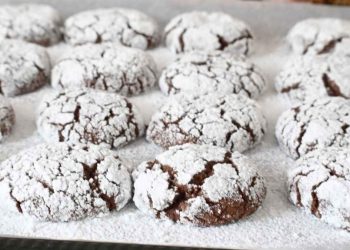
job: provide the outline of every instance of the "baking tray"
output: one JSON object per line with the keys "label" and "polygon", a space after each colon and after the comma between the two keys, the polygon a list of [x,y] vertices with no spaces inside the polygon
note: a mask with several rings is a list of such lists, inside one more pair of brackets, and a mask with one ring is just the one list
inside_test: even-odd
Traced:
{"label": "baking tray", "polygon": [[[285,185],[285,174],[287,169],[293,167],[293,162],[280,151],[274,137],[274,128],[277,117],[287,106],[278,98],[273,88],[274,78],[289,55],[283,39],[289,28],[296,22],[308,17],[337,17],[350,19],[350,8],[302,4],[293,4],[262,2],[239,2],[228,0],[143,0],[134,1],[116,0],[38,1],[0,0],[0,4],[31,2],[51,4],[66,17],[79,11],[101,7],[110,7],[119,6],[139,9],[154,17],[162,27],[175,15],[192,10],[224,11],[247,22],[253,29],[255,38],[254,51],[250,59],[262,69],[269,87],[258,101],[268,119],[269,126],[262,144],[245,153],[257,162],[261,174],[265,177],[267,186],[267,196],[261,209],[248,218],[239,222],[224,226],[208,228],[200,228],[156,220],[143,214],[130,202],[122,211],[100,218],[92,218],[76,222],[62,223],[36,222],[27,217],[0,211],[0,248],[7,249],[41,249],[45,248],[58,249],[117,249],[140,248],[141,244],[150,245],[225,248],[307,248],[350,249],[350,234],[341,230],[334,229],[291,205],[288,200]],[[12,134],[4,143],[0,144],[0,162],[20,150],[42,142],[36,131],[35,122],[35,110],[41,98],[52,89],[48,86],[36,92],[10,99],[17,115],[17,122]],[[119,151],[120,155],[135,167],[142,161],[153,158],[161,149],[148,143],[144,139],[140,139]],[[161,105],[165,98],[157,89],[143,95],[131,98],[131,101],[140,107],[147,122],[155,110]],[[160,69],[173,60],[174,56],[166,48],[159,48],[149,51],[155,58]],[[49,49],[53,64],[66,47],[62,44]]]}

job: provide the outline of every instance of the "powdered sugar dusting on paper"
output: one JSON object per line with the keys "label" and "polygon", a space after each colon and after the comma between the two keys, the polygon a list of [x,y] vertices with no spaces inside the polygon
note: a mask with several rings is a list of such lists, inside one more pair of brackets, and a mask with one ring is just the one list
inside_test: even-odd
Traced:
{"label": "powdered sugar dusting on paper", "polygon": [[[272,87],[273,80],[286,58],[286,54],[283,49],[277,48],[279,44],[272,44],[267,49],[266,45],[255,48],[256,52],[252,59],[262,70],[267,79],[268,89],[258,101],[261,105],[268,120],[269,127],[261,145],[247,153],[256,163],[261,174],[266,179],[267,195],[260,209],[250,217],[239,222],[224,226],[209,228],[201,228],[185,225],[175,225],[171,223],[157,220],[142,213],[131,202],[119,212],[100,218],[93,218],[71,223],[56,223],[34,222],[32,219],[0,211],[0,234],[5,235],[12,235],[30,237],[40,237],[61,239],[90,240],[116,242],[128,242],[154,244],[206,246],[232,248],[277,247],[320,247],[332,249],[336,246],[347,246],[350,241],[350,234],[344,231],[335,229],[294,207],[288,200],[287,190],[285,185],[287,169],[293,166],[293,162],[284,155],[278,147],[274,137],[274,127],[277,117],[288,106],[280,101]],[[17,121],[12,134],[4,143],[0,144],[0,161],[24,148],[43,142],[36,132],[34,110],[44,94],[52,91],[48,86],[34,93],[11,99],[17,116]],[[142,138],[132,144],[119,150],[121,158],[135,166],[143,161],[153,159],[155,155],[163,151],[158,147],[148,143]],[[157,89],[150,93],[131,98],[145,116],[147,123],[152,114],[166,98]],[[158,68],[161,69],[174,58],[164,47],[151,51],[158,63]],[[63,45],[50,49],[50,54],[58,56]]]}

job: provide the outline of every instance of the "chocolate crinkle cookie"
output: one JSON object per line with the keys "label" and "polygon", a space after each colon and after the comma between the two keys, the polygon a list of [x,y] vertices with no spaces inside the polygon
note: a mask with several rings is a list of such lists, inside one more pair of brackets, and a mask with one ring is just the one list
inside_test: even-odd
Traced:
{"label": "chocolate crinkle cookie", "polygon": [[291,157],[296,159],[312,151],[331,146],[346,147],[350,147],[350,131],[349,127],[350,123],[350,100],[338,97],[325,97],[305,102],[299,105],[285,111],[279,118],[276,125],[276,137],[282,150]]}
{"label": "chocolate crinkle cookie", "polygon": [[349,165],[350,159],[350,152],[349,148],[330,147],[318,150],[300,158],[295,169],[289,170],[288,179],[289,197],[292,203],[310,213],[325,222],[335,227],[345,229],[350,232],[350,169]]}
{"label": "chocolate crinkle cookie", "polygon": [[147,139],[163,147],[167,148],[171,146],[184,144],[186,143],[207,144],[224,147],[229,150],[242,152],[258,144],[262,139],[266,129],[266,121],[256,102],[253,100],[241,95],[223,95],[215,93],[216,94],[200,95],[180,94],[173,97],[156,113],[153,116],[147,130]]}
{"label": "chocolate crinkle cookie", "polygon": [[208,51],[217,50],[233,52],[240,55],[247,55],[250,51],[250,43],[253,38],[249,27],[242,21],[234,18],[227,14],[220,12],[214,12],[210,13],[194,11],[192,12],[181,14],[172,19],[165,28],[164,35],[166,46],[176,53],[188,52],[193,50],[200,51]]}
{"label": "chocolate crinkle cookie", "polygon": [[113,151],[94,145],[69,145],[65,142],[55,144],[42,144],[25,150],[4,161],[0,166],[0,196],[2,201],[0,206],[10,211],[16,211],[20,213],[32,216],[39,220],[50,221],[71,221],[93,216],[99,216],[122,209],[130,198],[132,185],[130,174],[119,158]]}
{"label": "chocolate crinkle cookie", "polygon": [[76,47],[63,55],[52,70],[51,81],[52,87],[60,89],[74,86],[79,87],[85,87],[117,93],[124,95],[132,95],[139,94],[153,87],[157,81],[157,69],[156,64],[152,57],[144,51],[137,49],[125,47],[110,43],[102,44],[88,44]]}
{"label": "chocolate crinkle cookie", "polygon": [[143,118],[136,107],[126,98],[117,94],[85,89],[69,89],[64,91],[51,94],[46,96],[43,100],[39,108],[39,113],[37,121],[38,131],[45,140],[49,142],[61,142],[66,141],[72,143],[81,143],[104,144],[111,146],[113,148],[118,148],[134,140],[144,133],[144,127]]}
{"label": "chocolate crinkle cookie", "polygon": [[244,95],[252,98],[256,98],[261,94],[265,87],[265,80],[261,73],[254,64],[246,61],[239,57],[232,54],[219,51],[204,52],[202,51],[195,51],[187,53],[180,57],[174,62],[165,68],[160,78],[159,83],[161,89],[165,94],[170,95],[182,92],[202,94],[217,92],[217,93],[230,94],[235,93]]}
{"label": "chocolate crinkle cookie", "polygon": [[350,39],[350,21],[343,20],[334,18],[311,18],[299,22],[290,30],[287,36],[287,40],[292,50],[297,54],[303,54],[320,55],[325,54],[332,53],[341,42],[345,39]]}
{"label": "chocolate crinkle cookie", "polygon": [[133,9],[119,8],[112,8],[108,9],[100,9],[81,12],[70,17],[65,21],[64,30],[64,37],[67,42],[74,45],[79,45],[89,43],[116,42],[125,46],[143,49],[151,48],[158,44],[160,34],[157,23],[150,17],[143,13]]}
{"label": "chocolate crinkle cookie", "polygon": [[0,142],[4,140],[4,138],[10,134],[13,126],[15,122],[15,115],[14,110],[12,106],[9,101],[0,95]]}
{"label": "chocolate crinkle cookie", "polygon": [[303,101],[327,96],[338,96],[346,98],[350,98],[350,56],[334,54],[326,58],[323,58],[311,56],[297,56],[290,60],[284,67],[281,73],[277,76],[275,86],[276,90],[290,102],[296,104]]}
{"label": "chocolate crinkle cookie", "polygon": [[49,81],[50,69],[50,60],[48,54],[44,48],[35,44],[28,43],[18,40],[5,40],[0,43],[0,94],[11,97],[31,92],[43,86]]}
{"label": "chocolate crinkle cookie", "polygon": [[248,158],[237,152],[232,153],[222,148],[208,145],[203,145],[185,144],[187,145],[176,146],[161,154],[157,155],[155,159],[150,161],[141,163],[133,173],[134,183],[134,202],[139,209],[160,219],[168,219],[174,222],[186,224],[192,224],[202,226],[212,226],[230,223],[248,216],[256,211],[262,203],[266,194],[264,179],[259,175],[255,166]]}
{"label": "chocolate crinkle cookie", "polygon": [[63,23],[62,19],[57,11],[50,6],[37,4],[23,4],[19,5],[8,5],[0,6],[0,40],[6,38],[23,40],[45,46],[49,46],[58,42],[62,39],[61,27]]}

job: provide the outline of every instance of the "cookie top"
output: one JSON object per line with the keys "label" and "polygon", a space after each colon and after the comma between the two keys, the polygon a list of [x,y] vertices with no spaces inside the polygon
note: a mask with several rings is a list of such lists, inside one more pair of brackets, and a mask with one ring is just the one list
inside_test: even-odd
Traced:
{"label": "cookie top", "polygon": [[0,166],[0,184],[1,190],[0,195],[2,202],[1,206],[7,209],[30,215],[40,220],[51,221],[65,221],[78,220],[86,217],[105,214],[123,208],[130,198],[131,194],[131,180],[129,172],[115,153],[105,148],[92,145],[78,145],[72,146],[64,143],[56,144],[42,144],[23,151],[4,161]]}
{"label": "cookie top", "polygon": [[57,92],[46,96],[39,107],[39,113],[37,121],[38,131],[45,140],[49,142],[60,142],[67,141],[73,143],[107,144],[114,148],[120,147],[142,135],[144,131],[144,125],[142,116],[134,105],[130,103],[128,99],[117,94],[98,91],[78,89],[70,89],[61,92]]}
{"label": "cookie top", "polygon": [[224,147],[229,150],[242,152],[254,146],[261,141],[266,129],[266,121],[256,102],[244,96],[232,94],[230,95],[222,95],[215,93],[214,94],[202,95],[179,94],[170,99],[158,112],[154,114],[147,130],[147,139],[165,148],[186,143],[207,144]]}
{"label": "cookie top", "polygon": [[333,18],[311,18],[299,22],[290,30],[287,36],[287,40],[290,46],[294,53],[299,54],[313,54],[311,55],[331,53],[340,42],[345,38],[350,38],[350,23],[349,21]]}
{"label": "cookie top", "polygon": [[276,90],[283,95],[293,103],[297,103],[309,99],[313,99],[328,96],[340,96],[346,98],[350,98],[350,56],[342,55],[333,55],[326,58],[323,58],[311,56],[297,56],[287,62],[281,73],[277,76],[275,86]]}
{"label": "cookie top", "polygon": [[241,58],[229,53],[225,53],[220,51],[204,52],[196,51],[187,53],[180,57],[174,62],[165,68],[160,78],[159,83],[161,89],[166,95],[182,92],[204,94],[215,92],[227,94],[238,93],[253,98],[258,97],[264,89],[266,84],[262,75],[255,65],[245,61]]}
{"label": "cookie top", "polygon": [[299,207],[303,208],[310,213],[324,221],[336,227],[345,229],[350,231],[350,178],[350,152],[349,148],[330,147],[318,150],[304,156],[299,160],[295,169],[289,171],[288,177],[289,197],[292,203]]}
{"label": "cookie top", "polygon": [[25,41],[39,44],[44,46],[48,46],[56,43],[60,41],[62,36],[61,31],[62,19],[57,11],[53,8],[51,6],[38,4],[22,4],[20,5],[6,5],[0,6],[0,40],[5,38],[25,40]]}
{"label": "cookie top", "polygon": [[236,221],[253,213],[261,204],[265,197],[266,191],[264,180],[258,173],[254,164],[246,157],[237,152],[232,153],[222,148],[208,145],[201,145],[185,144],[187,145],[176,146],[163,153],[156,156],[155,160],[141,163],[139,167],[133,172],[134,184],[134,203],[142,211],[162,219],[169,219],[175,222],[205,226],[225,224]]}
{"label": "cookie top", "polygon": [[143,13],[133,9],[119,8],[111,8],[107,9],[100,9],[81,12],[70,17],[65,21],[64,28],[64,36],[66,41],[71,44],[76,45],[91,43],[114,42],[119,43],[125,46],[145,49],[153,47],[158,43],[159,37],[159,31],[157,23],[150,17]]}
{"label": "cookie top", "polygon": [[50,60],[46,51],[43,47],[18,40],[5,40],[0,43],[0,94],[7,96],[14,96],[30,92],[35,90],[47,83],[50,73]]}
{"label": "cookie top", "polygon": [[282,150],[290,156],[295,159],[317,149],[323,148],[331,146],[348,147],[350,144],[350,131],[349,127],[350,121],[350,101],[340,97],[325,97],[305,102],[299,105],[285,111],[279,118],[276,125],[276,137]]}
{"label": "cookie top", "polygon": [[154,86],[157,80],[157,69],[156,64],[152,57],[143,51],[138,49],[129,48],[113,44],[106,43],[104,44],[90,44],[74,47],[74,49],[67,51],[60,59],[52,70],[51,79],[52,86],[59,89],[75,86],[86,87],[118,93],[124,95],[133,95],[141,93]]}
{"label": "cookie top", "polygon": [[3,141],[6,136],[9,135],[15,122],[15,114],[12,106],[9,101],[0,95],[0,142]]}
{"label": "cookie top", "polygon": [[249,27],[242,21],[234,18],[227,14],[220,12],[210,12],[212,13],[195,11],[193,12],[181,14],[175,17],[169,22],[165,28],[164,35],[166,46],[176,53],[188,52],[193,50],[200,51],[205,51],[222,50],[236,53],[242,55],[247,55],[250,50],[250,43],[252,39],[252,35]]}

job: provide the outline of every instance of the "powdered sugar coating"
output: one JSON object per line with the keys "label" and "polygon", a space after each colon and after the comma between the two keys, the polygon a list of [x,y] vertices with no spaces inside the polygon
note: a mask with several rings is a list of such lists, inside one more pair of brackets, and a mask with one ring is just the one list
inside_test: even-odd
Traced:
{"label": "powdered sugar coating", "polygon": [[310,56],[297,56],[287,62],[281,73],[277,76],[275,86],[277,91],[285,96],[293,103],[297,103],[309,99],[313,99],[328,96],[340,96],[346,98],[350,98],[350,56],[336,54],[325,58]]}
{"label": "powdered sugar coating", "polygon": [[297,54],[309,54],[313,55],[331,53],[341,41],[345,38],[350,38],[350,22],[348,21],[335,18],[310,18],[299,22],[290,30],[287,36],[287,40],[293,51]]}
{"label": "powdered sugar coating", "polygon": [[124,95],[132,95],[139,94],[154,86],[157,81],[157,68],[155,62],[151,56],[141,50],[119,46],[114,44],[86,44],[75,48],[63,55],[52,70],[51,83],[54,88],[62,89],[74,86],[87,87],[117,93]]}
{"label": "powdered sugar coating", "polygon": [[350,231],[350,169],[349,165],[350,159],[350,152],[349,148],[330,147],[313,152],[299,159],[297,166],[298,167],[288,172],[288,177],[289,197],[292,203],[319,218],[323,221],[336,227],[345,229]]}
{"label": "powdered sugar coating", "polygon": [[196,11],[192,12],[184,13],[175,17],[169,22],[165,28],[164,35],[166,46],[176,53],[188,52],[193,50],[200,51],[222,50],[236,53],[242,55],[247,55],[250,50],[250,43],[252,39],[250,28],[242,21],[234,18],[229,15],[222,12],[203,12]]}
{"label": "powdered sugar coating", "polygon": [[266,121],[256,102],[244,96],[233,94],[229,95],[216,94],[201,95],[179,94],[170,99],[152,118],[147,130],[147,139],[165,148],[186,143],[207,144],[224,147],[229,150],[242,152],[258,144],[262,139],[266,129]]}
{"label": "powdered sugar coating", "polygon": [[24,42],[17,40],[5,40],[0,43],[0,94],[7,96],[14,96],[30,92],[35,90],[47,83],[50,73],[50,59],[45,49],[37,45]]}
{"label": "powdered sugar coating", "polygon": [[15,114],[12,106],[8,100],[1,96],[0,97],[0,142],[3,141],[6,136],[9,135],[15,122]]}
{"label": "powdered sugar coating", "polygon": [[185,144],[180,146],[176,146],[161,154],[157,155],[155,160],[141,163],[139,167],[133,172],[135,193],[133,198],[136,206],[142,211],[158,218],[169,219],[175,222],[205,226],[224,224],[238,220],[251,214],[259,207],[264,199],[266,192],[263,178],[258,173],[253,163],[246,157],[237,152],[232,153],[222,148],[206,145]]}
{"label": "powdered sugar coating", "polygon": [[347,147],[350,145],[350,131],[349,127],[350,123],[350,101],[339,97],[325,97],[306,102],[285,111],[279,118],[276,125],[276,137],[282,150],[291,157],[295,159],[317,149],[325,148],[330,146]]}
{"label": "powdered sugar coating", "polygon": [[176,94],[180,92],[194,93],[201,94],[205,94],[214,92],[226,94],[237,93],[253,98],[258,97],[264,89],[266,84],[262,75],[254,64],[245,61],[240,57],[219,51],[205,52],[198,51],[187,53],[180,57],[174,62],[166,67],[161,76],[159,82],[161,90],[166,94]]}
{"label": "powdered sugar coating", "polygon": [[152,18],[141,12],[133,9],[119,8],[110,8],[108,9],[98,9],[81,12],[70,17],[65,21],[64,30],[64,37],[67,42],[74,45],[78,45],[88,43],[92,43],[113,42],[121,44],[125,46],[143,49],[154,47],[158,43],[159,37],[159,31],[157,23]]}
{"label": "powdered sugar coating", "polygon": [[65,143],[57,144],[41,144],[12,156],[0,165],[0,180],[2,207],[35,217],[40,220],[57,221],[65,221],[78,220],[89,216],[102,215],[123,208],[130,198],[131,194],[131,180],[129,172],[114,152],[102,147],[81,145],[72,146]]}
{"label": "powdered sugar coating", "polygon": [[5,5],[0,7],[0,40],[5,38],[26,40],[25,41],[39,44],[44,46],[48,46],[57,43],[62,38],[61,30],[62,20],[59,13],[54,9],[51,6],[38,4],[23,4],[19,5]]}
{"label": "powdered sugar coating", "polygon": [[126,98],[116,94],[107,92],[78,89],[69,89],[64,91],[51,94],[46,96],[39,107],[39,113],[37,121],[38,131],[45,140],[49,142],[58,142],[67,141],[73,143],[81,143],[106,144],[114,148],[120,147],[134,140],[144,132],[144,126],[143,119],[137,108],[129,102]]}

